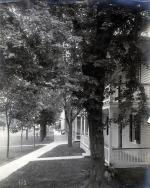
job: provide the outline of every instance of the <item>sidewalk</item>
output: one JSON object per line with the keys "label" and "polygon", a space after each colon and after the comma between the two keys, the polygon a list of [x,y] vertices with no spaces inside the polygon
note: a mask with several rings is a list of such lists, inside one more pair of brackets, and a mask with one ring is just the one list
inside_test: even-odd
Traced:
{"label": "sidewalk", "polygon": [[55,141],[39,149],[24,156],[7,164],[0,167],[0,181],[1,181],[6,178],[14,172],[23,167],[29,163],[31,161],[38,160],[36,159],[47,152],[51,151],[54,148],[58,146],[63,144],[67,144],[66,137],[63,135],[57,135],[57,133],[54,134],[56,135],[54,140]]}

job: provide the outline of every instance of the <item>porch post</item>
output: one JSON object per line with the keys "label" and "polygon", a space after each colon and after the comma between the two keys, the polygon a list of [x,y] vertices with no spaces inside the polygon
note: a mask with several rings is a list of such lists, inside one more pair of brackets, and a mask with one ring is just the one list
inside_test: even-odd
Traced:
{"label": "porch post", "polygon": [[110,124],[109,131],[109,146],[108,159],[108,165],[110,165],[111,161],[112,147],[112,133],[111,126]]}
{"label": "porch post", "polygon": [[84,135],[86,135],[86,129],[85,131],[86,126],[85,128],[86,121],[85,123],[85,116],[84,118],[84,122],[83,120],[84,124]]}
{"label": "porch post", "polygon": [[109,166],[111,162],[112,148],[112,132],[111,119],[111,111],[109,107],[109,121],[108,119],[109,123],[108,121],[109,125],[109,138],[108,147],[109,147],[108,150],[109,148],[108,155],[108,164]]}
{"label": "porch post", "polygon": [[73,128],[74,134],[73,132],[75,141],[77,140],[77,117],[74,121],[74,130]]}

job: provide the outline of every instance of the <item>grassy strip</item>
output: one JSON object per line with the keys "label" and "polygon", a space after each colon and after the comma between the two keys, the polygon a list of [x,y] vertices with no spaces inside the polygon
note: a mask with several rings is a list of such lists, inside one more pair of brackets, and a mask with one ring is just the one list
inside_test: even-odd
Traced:
{"label": "grassy strip", "polygon": [[[14,173],[9,177],[0,183],[0,188],[18,188],[22,187],[33,188],[81,188],[81,187],[83,183],[88,177],[89,170],[91,169],[91,161],[88,157],[83,159],[70,160],[50,161],[37,161],[31,162],[23,168]],[[149,169],[147,168],[135,168],[133,169],[120,169],[116,170],[116,174],[113,180],[112,180],[107,184],[109,184],[108,188],[148,188],[149,186]]]}
{"label": "grassy strip", "polygon": [[29,188],[29,187],[34,188],[46,188],[61,187],[59,188],[69,187],[81,185],[81,184],[84,180],[87,173],[87,172],[91,167],[90,159],[79,159],[75,160],[70,160],[52,161],[32,162],[23,168],[19,170],[13,174],[5,180],[0,183],[0,187],[3,188],[3,187],[7,188],[11,185],[13,187],[17,188],[21,185],[19,184],[25,185]]}
{"label": "grassy strip", "polygon": [[[8,159],[6,157],[6,148],[2,147],[0,149],[0,166],[5,164],[11,161],[23,156],[40,148],[44,146],[45,145],[41,146],[43,145],[37,145],[40,144],[45,144],[53,142],[53,136],[49,136],[42,142],[38,141],[36,142],[37,146],[36,145],[34,149],[34,146],[22,146],[22,150],[21,151],[21,146],[19,147],[10,147],[10,155]],[[30,139],[29,142],[25,141],[29,144],[31,144]],[[33,142],[32,143],[33,145]]]}
{"label": "grassy strip", "polygon": [[40,157],[42,158],[49,157],[53,157],[68,156],[78,156],[82,155],[83,152],[84,154],[84,150],[80,148],[80,143],[78,142],[74,142],[72,147],[68,147],[68,145],[66,144],[58,146],[49,152],[48,152],[45,154]]}

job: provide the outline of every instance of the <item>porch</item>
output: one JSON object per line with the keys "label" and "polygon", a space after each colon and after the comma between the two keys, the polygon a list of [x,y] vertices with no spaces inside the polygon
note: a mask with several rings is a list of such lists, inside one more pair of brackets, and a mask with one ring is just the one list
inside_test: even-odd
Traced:
{"label": "porch", "polygon": [[104,149],[105,161],[106,165],[111,166],[113,166],[115,168],[123,168],[136,167],[140,167],[150,165],[150,148],[120,148],[122,149],[116,148],[111,148],[111,149],[107,146],[105,146]]}

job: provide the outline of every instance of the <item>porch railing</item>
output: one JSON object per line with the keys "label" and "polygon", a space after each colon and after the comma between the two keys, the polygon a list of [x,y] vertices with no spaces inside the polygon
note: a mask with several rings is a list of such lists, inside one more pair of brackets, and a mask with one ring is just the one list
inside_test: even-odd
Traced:
{"label": "porch railing", "polygon": [[112,149],[111,157],[111,161],[112,165],[119,167],[124,167],[135,166],[139,166],[146,165],[150,164],[150,148],[124,148],[120,149]]}
{"label": "porch railing", "polygon": [[134,167],[132,166],[138,167],[146,165],[150,165],[150,148],[124,148],[120,149],[116,148],[112,148],[111,151],[108,146],[104,146],[104,149],[105,163],[108,165],[112,164],[111,165],[117,168],[119,168]]}

